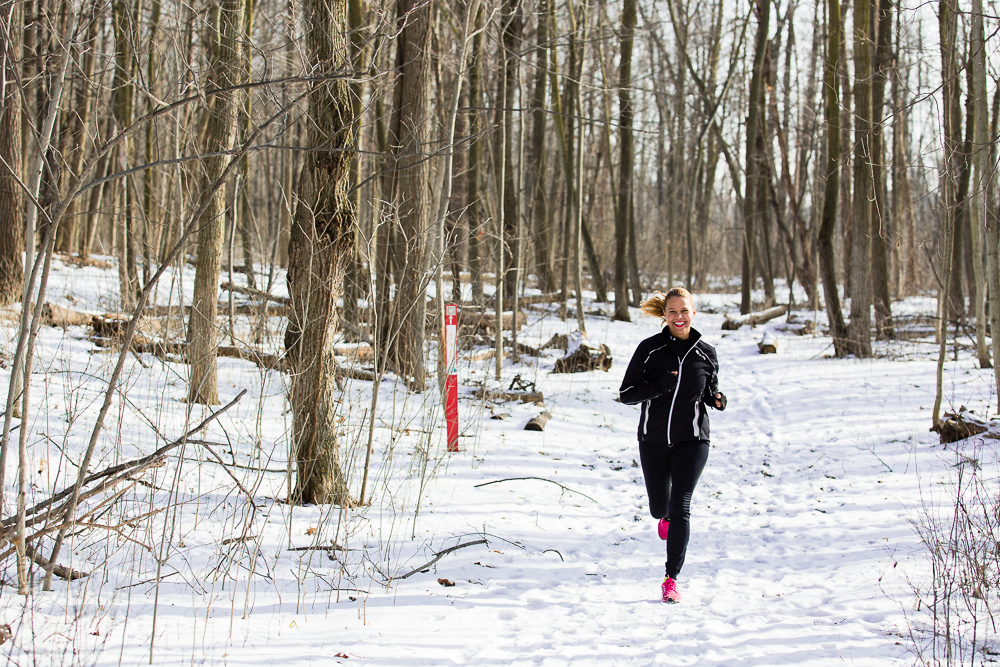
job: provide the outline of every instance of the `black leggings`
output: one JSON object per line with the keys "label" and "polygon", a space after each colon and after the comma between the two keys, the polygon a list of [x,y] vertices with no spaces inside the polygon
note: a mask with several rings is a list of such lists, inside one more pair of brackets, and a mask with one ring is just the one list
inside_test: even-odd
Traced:
{"label": "black leggings", "polygon": [[694,440],[680,443],[670,446],[663,442],[639,442],[640,459],[649,501],[649,513],[656,519],[667,518],[670,523],[666,547],[667,557],[665,572],[666,576],[676,579],[683,566],[690,534],[690,510],[692,494],[706,464],[709,451],[709,441]]}

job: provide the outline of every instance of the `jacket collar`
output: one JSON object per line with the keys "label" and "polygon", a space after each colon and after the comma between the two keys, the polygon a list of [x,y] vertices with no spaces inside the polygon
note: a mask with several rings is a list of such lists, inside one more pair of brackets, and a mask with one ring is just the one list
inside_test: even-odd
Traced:
{"label": "jacket collar", "polygon": [[[669,328],[664,326],[659,334],[666,345],[667,344],[676,354],[683,341],[675,337],[669,332]],[[691,347],[695,347],[702,337],[701,333],[692,327],[689,338],[687,340],[691,342]]]}

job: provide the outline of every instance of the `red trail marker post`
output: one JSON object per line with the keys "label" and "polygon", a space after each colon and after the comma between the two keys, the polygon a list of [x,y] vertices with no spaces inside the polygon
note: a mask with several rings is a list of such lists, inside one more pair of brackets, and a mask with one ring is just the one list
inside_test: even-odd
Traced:
{"label": "red trail marker post", "polygon": [[445,309],[445,335],[444,346],[446,373],[445,400],[445,412],[447,428],[447,452],[459,452],[458,440],[459,436],[458,421],[457,372],[457,342],[458,308],[457,304],[446,304]]}

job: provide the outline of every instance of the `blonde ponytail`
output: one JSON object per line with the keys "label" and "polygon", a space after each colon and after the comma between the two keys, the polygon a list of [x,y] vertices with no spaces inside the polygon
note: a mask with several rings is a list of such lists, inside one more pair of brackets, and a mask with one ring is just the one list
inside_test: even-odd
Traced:
{"label": "blonde ponytail", "polygon": [[643,315],[660,319],[663,317],[665,310],[666,296],[662,293],[658,291],[640,303],[640,310]]}

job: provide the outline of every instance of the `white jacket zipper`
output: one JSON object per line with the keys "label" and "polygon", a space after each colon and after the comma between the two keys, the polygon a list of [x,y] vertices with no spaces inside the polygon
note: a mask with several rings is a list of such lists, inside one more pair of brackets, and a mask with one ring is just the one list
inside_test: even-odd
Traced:
{"label": "white jacket zipper", "polygon": [[682,376],[683,364],[687,356],[697,345],[697,340],[685,353],[683,357],[679,357],[679,363],[677,380],[668,415],[667,436],[667,442],[668,446],[672,445],[671,438],[671,431],[672,415]]}

